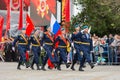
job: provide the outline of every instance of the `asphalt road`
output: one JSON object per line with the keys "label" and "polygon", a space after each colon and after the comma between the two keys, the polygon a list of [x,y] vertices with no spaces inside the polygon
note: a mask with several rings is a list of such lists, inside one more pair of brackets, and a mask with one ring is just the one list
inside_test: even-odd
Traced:
{"label": "asphalt road", "polygon": [[41,71],[35,70],[31,70],[30,68],[26,69],[23,65],[22,68],[21,66],[22,70],[18,70],[16,69],[17,63],[12,63],[14,62],[8,63],[6,63],[0,62],[0,80],[120,80],[120,66],[97,66],[93,69],[89,69],[91,68],[87,65],[87,66],[84,70],[86,71],[82,72],[78,71],[78,67],[80,66],[76,65],[76,67],[75,65],[76,71],[72,71],[71,69],[66,69],[64,64],[63,66],[62,64],[62,71],[59,71],[55,69],[51,70],[48,70],[46,67],[47,71],[43,71],[39,70]]}

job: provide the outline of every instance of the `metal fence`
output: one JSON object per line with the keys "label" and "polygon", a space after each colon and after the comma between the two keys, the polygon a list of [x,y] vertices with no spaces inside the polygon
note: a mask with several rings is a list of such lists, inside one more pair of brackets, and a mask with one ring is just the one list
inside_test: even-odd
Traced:
{"label": "metal fence", "polygon": [[106,64],[110,65],[115,64],[120,64],[120,45],[118,46],[113,46],[115,47],[111,46],[110,46],[106,43],[107,44],[95,46],[93,49],[93,51],[91,51],[91,58],[92,62],[96,63],[97,64]]}

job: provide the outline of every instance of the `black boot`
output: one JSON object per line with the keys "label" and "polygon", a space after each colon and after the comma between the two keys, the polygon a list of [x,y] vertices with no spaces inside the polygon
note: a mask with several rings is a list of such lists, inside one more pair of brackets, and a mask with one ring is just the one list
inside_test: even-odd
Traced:
{"label": "black boot", "polygon": [[44,65],[42,65],[41,70],[46,71],[46,69],[45,69]]}
{"label": "black boot", "polygon": [[83,68],[86,68],[86,64],[84,62]]}
{"label": "black boot", "polygon": [[54,65],[55,69],[56,69],[58,65],[56,64],[58,63],[54,63]]}
{"label": "black boot", "polygon": [[29,62],[25,62],[26,68],[30,67]]}
{"label": "black boot", "polygon": [[74,66],[76,62],[76,61],[73,61],[71,68],[74,72],[75,70]]}
{"label": "black boot", "polygon": [[84,71],[80,65],[79,70],[80,71]]}
{"label": "black boot", "polygon": [[39,65],[40,64],[36,64],[37,68],[37,70],[40,70]]}
{"label": "black boot", "polygon": [[93,63],[89,63],[89,64],[92,70],[94,68],[94,64]]}
{"label": "black boot", "polygon": [[34,66],[33,68],[34,65],[34,62],[32,62],[31,67],[32,70],[34,70]]}
{"label": "black boot", "polygon": [[19,62],[17,68],[19,70],[21,70],[20,66],[21,64],[21,62]]}
{"label": "black boot", "polygon": [[74,72],[75,70],[74,65],[72,65],[71,68]]}
{"label": "black boot", "polygon": [[57,70],[61,71],[61,68],[59,64],[57,67]]}
{"label": "black boot", "polygon": [[61,71],[61,66],[60,68],[61,63],[58,63],[57,66],[57,70]]}
{"label": "black boot", "polygon": [[70,64],[66,63],[66,68],[69,68],[70,66]]}

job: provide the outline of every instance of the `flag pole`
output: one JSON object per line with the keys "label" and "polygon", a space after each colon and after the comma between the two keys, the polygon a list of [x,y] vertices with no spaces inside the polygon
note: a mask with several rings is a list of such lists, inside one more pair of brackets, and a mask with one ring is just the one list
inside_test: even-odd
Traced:
{"label": "flag pole", "polygon": [[7,3],[7,17],[6,30],[4,36],[5,37],[7,37],[7,33],[10,28],[10,23],[11,11],[11,0],[8,0]]}
{"label": "flag pole", "polygon": [[[10,0],[10,20],[9,18],[10,22],[10,25],[11,26],[11,18],[12,10],[11,11],[12,0]],[[9,28],[9,32],[10,30],[10,28],[12,27]],[[10,36],[11,38],[11,33]]]}
{"label": "flag pole", "polygon": [[23,0],[19,0],[20,2],[20,7],[19,11],[20,9],[19,14],[19,25],[18,30],[21,30],[23,26]]}

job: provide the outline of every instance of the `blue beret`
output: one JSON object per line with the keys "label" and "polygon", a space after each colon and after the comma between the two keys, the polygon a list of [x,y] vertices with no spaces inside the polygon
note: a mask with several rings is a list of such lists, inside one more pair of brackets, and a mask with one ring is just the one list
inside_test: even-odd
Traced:
{"label": "blue beret", "polygon": [[47,29],[51,26],[49,25],[45,28]]}
{"label": "blue beret", "polygon": [[85,29],[89,27],[85,25],[84,27],[83,25],[83,29]]}
{"label": "blue beret", "polygon": [[76,28],[80,26],[78,25],[77,23],[74,27]]}

